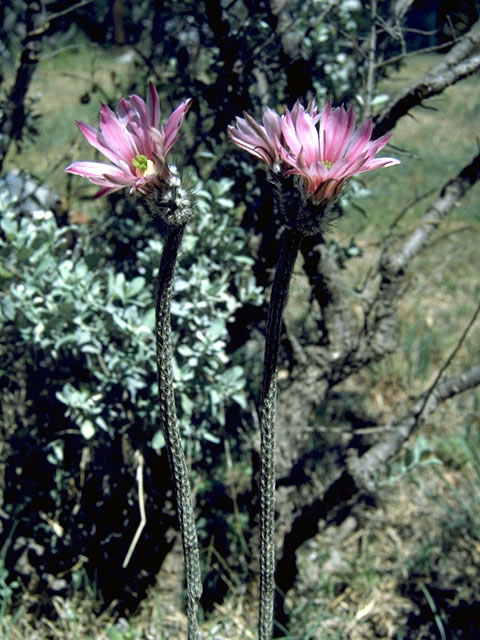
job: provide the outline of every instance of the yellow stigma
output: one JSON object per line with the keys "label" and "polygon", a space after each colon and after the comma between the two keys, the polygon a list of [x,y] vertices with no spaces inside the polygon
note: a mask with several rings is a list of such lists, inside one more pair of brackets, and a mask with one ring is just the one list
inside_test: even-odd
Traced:
{"label": "yellow stigma", "polygon": [[333,164],[331,161],[325,160],[323,162],[324,166],[328,169],[332,169],[331,168]]}
{"label": "yellow stigma", "polygon": [[140,177],[144,177],[154,175],[156,172],[156,167],[153,161],[149,159],[144,155],[138,154],[132,161],[132,165],[135,167],[137,176]]}

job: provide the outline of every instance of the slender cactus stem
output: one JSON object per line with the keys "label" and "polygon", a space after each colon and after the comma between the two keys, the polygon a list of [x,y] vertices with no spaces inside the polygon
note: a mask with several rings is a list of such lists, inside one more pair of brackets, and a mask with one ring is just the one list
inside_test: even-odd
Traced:
{"label": "slender cactus stem", "polygon": [[178,516],[184,552],[187,598],[188,640],[200,640],[197,618],[198,603],[202,590],[198,545],[188,472],[180,432],[177,424],[171,361],[170,312],[173,279],[179,251],[186,225],[172,226],[167,231],[156,284],[156,333],[158,389],[160,408],[160,420],[165,439],[174,486]]}
{"label": "slender cactus stem", "polygon": [[260,580],[259,640],[270,640],[273,632],[275,554],[274,531],[275,509],[275,421],[276,399],[277,364],[283,312],[287,301],[289,285],[303,235],[299,231],[287,228],[282,235],[280,254],[277,262],[268,311],[267,322],[262,390],[260,427],[261,431],[261,462],[260,479],[261,525]]}

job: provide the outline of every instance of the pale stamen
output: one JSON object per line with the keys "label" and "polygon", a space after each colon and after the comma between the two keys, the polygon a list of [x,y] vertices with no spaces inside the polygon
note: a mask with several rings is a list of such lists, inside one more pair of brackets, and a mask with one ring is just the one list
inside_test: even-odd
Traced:
{"label": "pale stamen", "polygon": [[148,177],[154,175],[157,171],[155,164],[152,160],[148,159],[145,155],[139,154],[134,158],[132,160],[132,164],[135,168],[137,177],[141,178],[144,177]]}

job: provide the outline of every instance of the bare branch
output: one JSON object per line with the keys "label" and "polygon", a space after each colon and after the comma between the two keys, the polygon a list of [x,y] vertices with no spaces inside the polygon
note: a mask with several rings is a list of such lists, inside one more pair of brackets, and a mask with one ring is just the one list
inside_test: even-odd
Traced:
{"label": "bare branch", "polygon": [[458,43],[446,54],[441,62],[432,68],[415,83],[409,87],[401,94],[387,105],[377,118],[373,133],[374,137],[380,137],[392,129],[401,117],[405,115],[414,107],[419,105],[424,100],[440,93],[446,88],[467,77],[480,69],[480,54],[478,50],[480,43],[480,20],[478,20]]}
{"label": "bare branch", "polygon": [[377,36],[377,27],[376,23],[377,13],[377,4],[376,0],[371,0],[370,21],[370,35],[368,47],[368,65],[366,86],[364,112],[363,117],[367,120],[371,115],[373,94],[375,86],[376,58]]}
{"label": "bare branch", "polygon": [[315,236],[304,238],[301,249],[304,260],[303,268],[309,279],[312,290],[312,295],[319,304],[321,312],[321,343],[329,348],[333,356],[351,348],[352,344],[352,317],[347,288],[335,259],[326,245]]}
{"label": "bare branch", "polygon": [[[276,579],[277,588],[276,613],[278,622],[285,625],[289,619],[284,607],[285,595],[294,585],[297,573],[296,551],[304,542],[317,534],[319,521],[340,524],[350,512],[351,507],[367,488],[370,493],[375,490],[375,478],[384,467],[385,463],[398,453],[405,442],[420,424],[418,420],[419,409],[424,401],[425,394],[421,394],[411,409],[398,420],[391,422],[389,436],[379,443],[373,446],[363,455],[356,459],[350,458],[342,471],[340,471],[321,496],[300,505],[294,504],[292,509],[295,517],[285,536],[281,555],[277,564]],[[422,415],[422,422],[436,409],[441,402],[480,385],[480,366],[475,366],[440,383],[430,397]],[[296,496],[301,494],[301,489],[298,485],[298,478],[294,479]],[[311,490],[302,495],[311,495]]]}
{"label": "bare branch", "polygon": [[[349,366],[356,370],[365,364],[392,350],[395,346],[396,310],[405,286],[405,269],[412,259],[420,253],[443,220],[465,194],[480,179],[480,154],[477,154],[470,164],[444,186],[437,201],[422,217],[418,225],[410,234],[398,249],[383,252],[379,264],[380,281],[376,295],[365,317],[364,327],[358,339],[358,345],[348,358]],[[345,372],[339,370],[340,379],[345,379]]]}
{"label": "bare branch", "polygon": [[144,459],[141,453],[138,450],[135,455],[137,466],[136,478],[137,480],[140,521],[123,562],[121,567],[125,569],[128,565],[142,533],[147,521],[145,509],[144,480],[143,482]]}
{"label": "bare branch", "polygon": [[65,9],[49,15],[46,20],[50,23],[55,20],[66,15],[75,11],[93,2],[93,0],[81,0],[76,4]]}
{"label": "bare branch", "polygon": [[427,211],[422,217],[418,226],[407,238],[400,248],[393,253],[385,257],[381,268],[391,276],[397,274],[421,251],[439,225],[471,187],[480,179],[480,152],[474,158],[470,164],[463,168],[456,178],[452,179],[443,187],[439,199]]}
{"label": "bare branch", "polygon": [[[447,47],[449,43],[443,43],[418,49],[410,52],[404,51],[397,55],[394,55],[381,61],[377,62],[377,68],[388,66],[400,61],[404,61],[409,58],[420,55],[421,54],[437,52]],[[411,32],[413,30],[403,30]]]}
{"label": "bare branch", "polygon": [[371,491],[375,488],[375,478],[384,467],[385,463],[398,453],[405,442],[437,407],[442,402],[465,391],[480,385],[480,366],[475,366],[459,375],[451,377],[437,384],[433,390],[429,389],[419,397],[411,409],[404,414],[399,420],[393,421],[389,426],[392,430],[389,436],[369,449],[365,454],[358,458],[349,458],[348,467],[349,471],[353,478],[358,489],[367,489]]}
{"label": "bare branch", "polygon": [[417,422],[422,418],[431,397],[435,392],[444,373],[451,363],[462,346],[468,334],[475,323],[480,313],[480,302],[476,308],[470,320],[464,330],[457,344],[447,359],[438,372],[436,377],[430,388],[426,394],[417,416]]}
{"label": "bare branch", "polygon": [[332,11],[337,8],[342,4],[342,0],[332,0],[316,17],[312,22],[309,27],[305,35],[307,36],[311,34],[311,33],[316,27],[324,22]]}
{"label": "bare branch", "polygon": [[403,20],[414,0],[396,0],[394,4],[393,11],[394,18],[397,23],[399,23]]}

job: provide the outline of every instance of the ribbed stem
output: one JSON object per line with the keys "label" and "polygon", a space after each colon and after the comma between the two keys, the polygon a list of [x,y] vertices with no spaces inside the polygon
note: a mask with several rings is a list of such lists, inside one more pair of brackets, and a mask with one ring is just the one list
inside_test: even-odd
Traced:
{"label": "ribbed stem", "polygon": [[259,640],[271,640],[273,631],[275,552],[274,530],[275,518],[275,421],[276,399],[277,364],[283,312],[287,301],[289,285],[303,235],[295,230],[287,228],[284,232],[281,241],[281,246],[272,287],[267,317],[267,321],[260,418],[261,441],[260,499],[261,505],[260,591],[259,630]]}
{"label": "ribbed stem", "polygon": [[170,309],[173,279],[178,255],[184,232],[185,225],[169,228],[166,235],[156,285],[156,332],[158,389],[160,408],[160,422],[164,434],[171,472],[172,474],[184,554],[187,596],[188,640],[200,640],[197,618],[198,604],[202,589],[197,536],[187,466],[180,433],[177,423],[173,384],[170,327]]}

